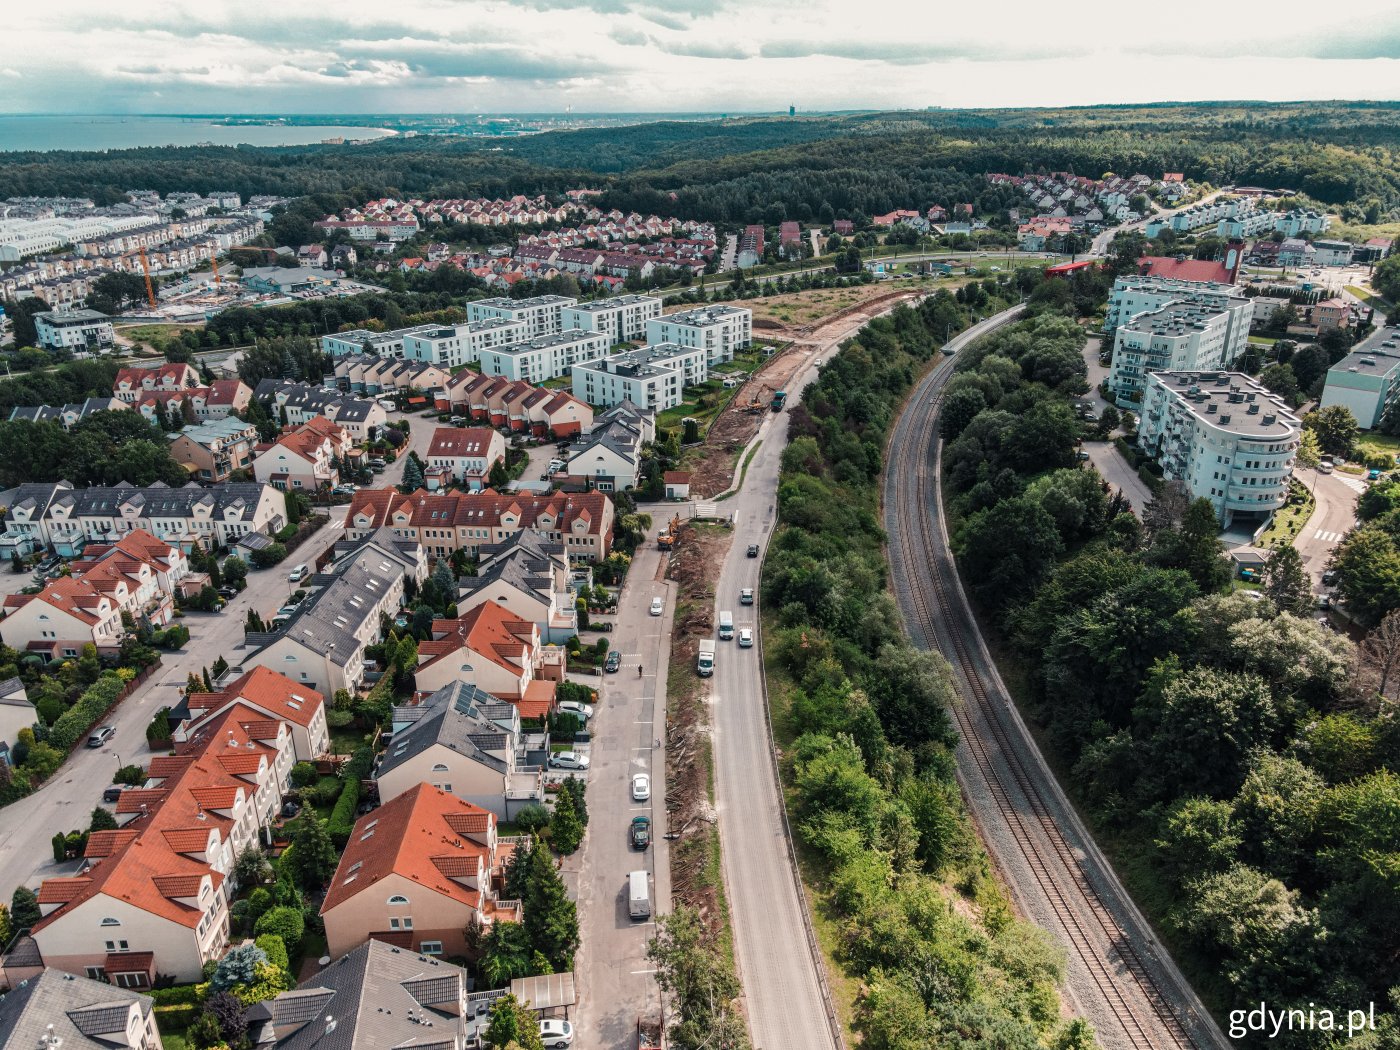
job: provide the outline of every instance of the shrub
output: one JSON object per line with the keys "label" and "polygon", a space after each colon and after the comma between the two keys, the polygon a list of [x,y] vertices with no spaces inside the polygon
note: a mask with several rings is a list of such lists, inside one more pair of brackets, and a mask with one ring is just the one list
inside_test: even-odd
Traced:
{"label": "shrub", "polygon": [[[267,958],[264,952],[254,945],[243,944],[231,948],[222,959],[218,962],[210,981],[211,988],[216,991],[225,991],[241,984],[248,984],[256,980],[258,966],[266,964]],[[298,922],[301,916],[297,913]]]}
{"label": "shrub", "polygon": [[290,967],[287,945],[279,935],[267,933],[256,937],[255,943],[257,947],[263,950],[267,956],[270,964],[288,971]]}
{"label": "shrub", "polygon": [[200,993],[199,986],[191,984],[165,988],[153,989],[148,991],[157,1006],[192,1005],[200,1003]]}
{"label": "shrub", "polygon": [[169,741],[172,736],[172,729],[169,718],[171,709],[163,706],[155,715],[146,730],[146,737],[148,741]]}
{"label": "shrub", "polygon": [[273,908],[261,916],[254,925],[254,931],[260,941],[264,935],[272,935],[281,939],[285,951],[294,951],[300,944],[304,931],[304,921],[301,910],[286,906],[279,906]]}
{"label": "shrub", "polygon": [[326,713],[326,718],[328,727],[335,729],[345,728],[354,722],[355,716],[353,712],[348,710],[333,709]]}
{"label": "shrub", "polygon": [[290,774],[291,781],[297,788],[305,788],[316,782],[319,776],[314,765],[307,761],[298,761],[293,767]]}
{"label": "shrub", "polygon": [[[190,1027],[197,1018],[197,998],[194,1002],[165,1005],[157,1005],[154,1010],[159,1029],[164,1032]],[[179,990],[183,992],[184,988],[178,989],[161,989],[165,991]],[[198,986],[183,986],[192,989]]]}
{"label": "shrub", "polygon": [[540,805],[532,804],[526,806],[517,813],[514,822],[521,831],[526,834],[536,834],[548,825],[550,818],[548,810]]}
{"label": "shrub", "polygon": [[260,918],[273,907],[274,901],[271,892],[266,888],[260,886],[253,890],[247,899],[247,916],[250,922],[255,925]]}
{"label": "shrub", "polygon": [[340,796],[342,792],[342,783],[338,778],[328,775],[317,779],[315,783],[301,791],[302,800],[314,806],[321,806],[334,803]]}
{"label": "shrub", "polygon": [[360,793],[360,783],[358,778],[347,778],[345,784],[328,820],[328,831],[338,846],[343,847],[353,830]]}
{"label": "shrub", "polygon": [[121,767],[113,777],[113,783],[130,786],[138,786],[144,783],[147,777],[144,767],[138,764],[130,764]]}
{"label": "shrub", "polygon": [[585,684],[568,681],[556,683],[556,696],[559,701],[569,701],[583,703],[592,703],[594,699],[594,690]]}
{"label": "shrub", "polygon": [[107,672],[85,691],[71,707],[61,715],[49,731],[48,742],[61,751],[68,750],[103,716],[116,700],[124,687],[122,680],[114,673]]}
{"label": "shrub", "polygon": [[259,568],[267,568],[277,564],[287,557],[287,549],[282,543],[274,542],[268,546],[253,552],[251,556],[252,563]]}

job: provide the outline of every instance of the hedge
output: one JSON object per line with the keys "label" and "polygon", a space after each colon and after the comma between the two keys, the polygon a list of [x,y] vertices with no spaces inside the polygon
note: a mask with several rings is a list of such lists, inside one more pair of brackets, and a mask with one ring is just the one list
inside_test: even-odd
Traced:
{"label": "hedge", "polygon": [[353,830],[360,793],[360,778],[348,777],[328,820],[328,831],[338,847],[343,848]]}
{"label": "hedge", "polygon": [[191,984],[146,990],[157,1006],[196,1005],[201,1002],[200,986],[196,984]]}
{"label": "hedge", "polygon": [[196,1004],[181,1004],[177,1005],[155,1006],[154,1012],[158,1028],[163,1032],[177,1031],[187,1028],[194,1020],[199,1009]]}
{"label": "hedge", "polygon": [[269,963],[286,971],[290,972],[290,966],[287,945],[282,936],[272,933],[267,933],[256,937],[255,944],[267,954]]}
{"label": "hedge", "polygon": [[73,705],[59,717],[49,731],[48,743],[63,751],[68,751],[105,714],[121,695],[125,684],[115,672],[106,672],[76,700]]}

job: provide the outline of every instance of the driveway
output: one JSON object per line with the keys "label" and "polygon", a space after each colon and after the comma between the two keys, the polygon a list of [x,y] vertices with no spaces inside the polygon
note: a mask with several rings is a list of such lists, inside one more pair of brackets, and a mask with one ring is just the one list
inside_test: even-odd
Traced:
{"label": "driveway", "polygon": [[1316,500],[1314,512],[1293,543],[1315,588],[1320,588],[1322,575],[1327,568],[1333,551],[1341,539],[1356,525],[1356,505],[1359,495],[1365,490],[1366,481],[1343,473],[1321,474],[1314,470],[1299,468],[1294,471],[1295,478],[1312,492]]}
{"label": "driveway", "polygon": [[[576,1018],[579,1050],[601,1050],[634,1045],[638,1014],[655,1012],[659,993],[645,949],[656,930],[654,921],[636,923],[629,917],[625,886],[630,871],[648,870],[654,913],[670,911],[669,844],[666,839],[665,730],[667,660],[674,604],[671,584],[657,578],[663,557],[652,542],[636,551],[609,640],[623,661],[619,673],[602,676],[600,701],[588,727],[592,735],[586,796],[590,820],[582,851],[564,860],[564,880],[576,888],[582,945],[574,966],[581,999]],[[628,837],[629,822],[638,814],[652,818],[653,845],[645,852],[632,850]],[[635,803],[630,796],[631,777],[640,772],[651,776],[651,799]],[[658,594],[667,599],[664,616],[649,615],[650,599]]]}
{"label": "driveway", "polygon": [[1110,486],[1122,492],[1132,504],[1133,509],[1140,512],[1152,499],[1151,492],[1112,442],[1085,441],[1083,448],[1096,470]]}
{"label": "driveway", "polygon": [[156,674],[124,701],[110,721],[118,731],[103,749],[77,748],[53,777],[35,793],[0,810],[0,895],[7,896],[16,885],[37,885],[43,878],[67,873],[54,864],[49,840],[56,830],[85,829],[103,790],[121,764],[147,764],[151,757],[144,731],[158,708],[177,704],[190,672],[200,673],[221,655],[233,666],[243,659],[244,620],[250,607],[266,617],[284,603],[294,587],[286,579],[290,564],[309,563],[342,536],[346,507],[332,508],[331,521],[302,546],[281,566],[249,572],[248,587],[219,614],[189,613],[180,622],[190,629],[190,640],[180,652],[163,653],[163,664]]}

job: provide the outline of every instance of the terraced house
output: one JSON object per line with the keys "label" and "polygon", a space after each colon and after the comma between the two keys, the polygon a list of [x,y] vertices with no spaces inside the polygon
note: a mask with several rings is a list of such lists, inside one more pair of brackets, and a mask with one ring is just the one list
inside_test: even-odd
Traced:
{"label": "terraced house", "polygon": [[614,526],[614,509],[610,498],[599,492],[501,495],[495,492],[433,494],[423,491],[405,495],[392,488],[359,490],[352,499],[346,519],[346,535],[350,540],[364,537],[383,527],[397,536],[418,541],[432,557],[450,556],[460,546],[476,557],[481,547],[503,543],[522,529],[535,529],[565,548],[570,561],[598,561],[610,552]]}
{"label": "terraced house", "polygon": [[[277,815],[296,755],[291,721],[234,699],[191,731],[173,754],[152,758],[144,786],[125,790],[115,807],[119,828],[91,834],[78,873],[44,880],[38,894],[42,917],[30,933],[44,964],[128,987],[148,987],[159,972],[182,982],[200,980],[205,962],[221,957],[229,941],[228,880],[235,859]],[[283,679],[279,688],[287,698],[297,693],[299,687]]]}
{"label": "terraced house", "polygon": [[443,484],[452,483],[463,485],[473,491],[479,491],[487,486],[490,473],[494,466],[505,461],[505,443],[501,434],[493,429],[477,427],[464,428],[452,427],[439,427],[434,432],[427,456],[429,480],[436,475]]}
{"label": "terraced house", "polygon": [[233,416],[183,428],[178,434],[172,436],[170,449],[172,457],[189,471],[192,476],[205,483],[217,483],[225,481],[235,472],[248,470],[253,464],[253,449],[258,441],[257,427]]}
{"label": "terraced house", "polygon": [[292,431],[285,433],[271,444],[259,446],[253,468],[255,480],[285,491],[289,489],[313,491],[339,484],[340,477],[338,465],[354,446],[349,434],[337,424],[318,416]]}

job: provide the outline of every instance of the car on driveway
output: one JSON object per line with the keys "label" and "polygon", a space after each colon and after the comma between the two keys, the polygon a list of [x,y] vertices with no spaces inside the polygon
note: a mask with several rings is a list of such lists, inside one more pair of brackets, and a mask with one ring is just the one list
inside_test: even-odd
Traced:
{"label": "car on driveway", "polygon": [[747,557],[754,558],[758,558],[760,549],[758,544],[750,544],[747,548]]}
{"label": "car on driveway", "polygon": [[[557,708],[560,713],[572,714],[581,720],[586,721],[592,717],[593,712],[590,706],[576,701],[563,701],[557,704]],[[617,653],[612,653],[610,658]]]}
{"label": "car on driveway", "polygon": [[609,653],[605,661],[604,668],[607,673],[615,673],[619,671],[620,667],[620,653],[615,650]]}
{"label": "car on driveway", "polygon": [[634,801],[647,801],[650,797],[650,778],[648,774],[639,773],[632,776],[631,787],[631,796]]}
{"label": "car on driveway", "polygon": [[651,838],[651,820],[645,816],[637,816],[632,819],[630,826],[630,838],[631,844],[634,849],[644,850],[649,846]]}
{"label": "car on driveway", "polygon": [[100,748],[115,735],[115,728],[109,724],[101,727],[93,732],[88,738],[86,746],[90,748]]}
{"label": "car on driveway", "polygon": [[650,615],[655,616],[662,616],[664,609],[664,601],[662,597],[657,596],[652,599],[650,607]]}
{"label": "car on driveway", "polygon": [[550,767],[555,769],[586,770],[589,766],[589,758],[585,755],[572,751],[562,751],[552,755],[549,760]]}
{"label": "car on driveway", "polygon": [[572,1024],[568,1021],[560,1019],[544,1019],[539,1022],[540,1030],[540,1041],[547,1050],[557,1050],[571,1046],[574,1038],[574,1030]]}
{"label": "car on driveway", "polygon": [[105,789],[102,796],[102,801],[108,803],[119,802],[123,787],[117,785],[113,785]]}

